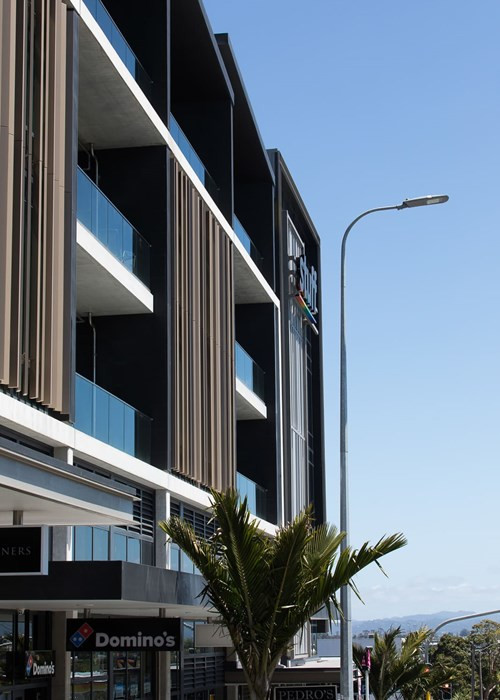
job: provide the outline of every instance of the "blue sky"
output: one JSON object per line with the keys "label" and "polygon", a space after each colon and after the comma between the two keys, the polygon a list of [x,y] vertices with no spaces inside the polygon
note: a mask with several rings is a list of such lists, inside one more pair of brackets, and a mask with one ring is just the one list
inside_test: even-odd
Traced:
{"label": "blue sky", "polygon": [[429,193],[447,193],[451,200],[445,205],[370,215],[353,229],[348,246],[347,303],[351,540],[354,545],[390,532],[403,531],[409,540],[407,548],[385,559],[386,579],[375,568],[359,577],[358,583],[366,605],[352,604],[356,619],[442,611],[500,609],[500,559],[498,555],[500,504],[500,280],[499,181],[500,157],[500,5],[497,0],[422,0],[418,3],[386,0],[208,0],[204,3],[214,31],[229,33],[266,146],[281,149],[322,239],[322,295],[329,520],[338,524],[338,276],[340,239],[350,221],[366,209]]}

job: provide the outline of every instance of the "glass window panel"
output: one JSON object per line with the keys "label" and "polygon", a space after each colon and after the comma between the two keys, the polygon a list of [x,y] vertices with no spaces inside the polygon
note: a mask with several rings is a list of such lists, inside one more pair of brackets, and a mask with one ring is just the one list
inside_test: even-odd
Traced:
{"label": "glass window panel", "polygon": [[13,615],[10,613],[2,612],[0,615],[0,685],[12,682],[12,664],[9,662],[12,657],[13,623]]}
{"label": "glass window panel", "polygon": [[76,409],[75,424],[75,428],[91,435],[93,434],[93,422],[92,418],[93,412],[93,385],[82,377],[76,375],[75,397]]}
{"label": "glass window panel", "polygon": [[83,652],[75,652],[73,658],[73,674],[75,678],[89,677],[91,672],[91,652]]}
{"label": "glass window panel", "polygon": [[134,231],[131,225],[125,220],[123,220],[122,233],[122,250],[121,259],[123,264],[130,272],[134,272],[134,264],[133,243]]}
{"label": "glass window panel", "polygon": [[142,540],[141,543],[141,563],[148,565],[154,565],[153,542]]}
{"label": "glass window panel", "polygon": [[75,539],[74,560],[77,561],[88,561],[92,560],[92,528],[89,526],[76,526],[74,530]]}
{"label": "glass window panel", "polygon": [[113,534],[113,560],[126,561],[127,555],[127,540],[126,536],[122,534],[115,531]]}
{"label": "glass window panel", "polygon": [[127,405],[124,405],[124,431],[123,450],[129,454],[135,457],[135,412],[133,408]]}
{"label": "glass window panel", "polygon": [[129,50],[126,43],[118,30],[115,25],[113,28],[113,36],[112,43],[120,58],[126,65],[127,62],[127,53]]}
{"label": "glass window panel", "polygon": [[140,669],[141,665],[141,652],[127,652],[127,667],[130,669]]}
{"label": "glass window panel", "polygon": [[126,697],[126,678],[125,673],[114,673],[114,679],[113,696],[114,700],[120,700]]}
{"label": "glass window panel", "polygon": [[93,530],[93,560],[104,561],[109,560],[109,531],[106,529],[94,527]]}
{"label": "glass window panel", "polygon": [[95,429],[94,436],[99,439],[107,443],[109,439],[109,397],[108,393],[96,387],[95,394]]}
{"label": "glass window panel", "polygon": [[96,652],[92,652],[92,677],[107,676],[108,674],[108,656],[107,652],[101,651]]}
{"label": "glass window panel", "polygon": [[112,652],[111,656],[111,660],[113,669],[118,670],[126,670],[126,652],[120,651],[122,652]]}
{"label": "glass window panel", "polygon": [[116,208],[109,204],[108,211],[108,240],[107,244],[110,251],[119,259],[121,259],[122,241],[122,230],[123,218]]}
{"label": "glass window panel", "polygon": [[128,537],[127,540],[127,561],[134,563],[141,563],[140,548],[140,540],[136,538]]}
{"label": "glass window panel", "polygon": [[90,231],[92,231],[92,191],[93,187],[92,183],[86,175],[81,170],[77,170],[77,219]]}
{"label": "glass window panel", "polygon": [[170,568],[175,571],[180,571],[180,550],[177,544],[170,543]]}
{"label": "glass window panel", "polygon": [[129,671],[128,676],[128,686],[127,699],[138,698],[140,693],[140,670]]}
{"label": "glass window panel", "polygon": [[153,667],[152,663],[153,659],[153,655],[150,653],[145,653],[143,656],[144,675],[143,690],[143,696],[144,700],[148,700],[153,697],[152,693],[153,687]]}
{"label": "glass window panel", "polygon": [[92,700],[107,700],[108,692],[108,680],[100,680],[92,682]]}
{"label": "glass window panel", "polygon": [[180,552],[181,556],[181,571],[187,573],[193,573],[193,564],[187,555],[182,551]]}
{"label": "glass window panel", "polygon": [[96,190],[97,210],[97,218],[93,232],[103,244],[107,246],[108,244],[109,232],[108,234],[109,226],[109,204],[107,200],[100,191]]}
{"label": "glass window panel", "polygon": [[110,42],[112,42],[113,36],[113,23],[110,16],[100,1],[98,0],[97,7],[96,18],[101,28],[106,36]]}
{"label": "glass window panel", "polygon": [[124,403],[115,397],[109,396],[109,444],[119,449],[122,449],[124,442]]}
{"label": "glass window panel", "polygon": [[132,76],[136,77],[136,60],[134,55],[132,51],[128,48],[127,49],[126,58],[125,63],[128,69]]}
{"label": "glass window panel", "polygon": [[73,693],[73,700],[91,700],[91,687],[90,683],[77,683],[72,685]]}
{"label": "glass window panel", "polygon": [[190,622],[183,622],[183,642],[184,650],[192,650],[194,647],[194,623]]}

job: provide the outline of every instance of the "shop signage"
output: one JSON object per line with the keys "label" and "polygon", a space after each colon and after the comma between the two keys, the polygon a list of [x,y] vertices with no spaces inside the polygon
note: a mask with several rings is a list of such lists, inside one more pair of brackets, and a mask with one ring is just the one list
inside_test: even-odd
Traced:
{"label": "shop signage", "polygon": [[0,576],[15,575],[39,575],[48,573],[48,530],[47,526],[30,527],[20,526],[0,527]]}
{"label": "shop signage", "polygon": [[279,686],[274,688],[274,696],[275,700],[336,700],[337,694],[337,687],[332,685],[311,686],[305,685],[307,686],[290,687],[292,686]]}
{"label": "shop signage", "polygon": [[129,618],[103,618],[75,619],[67,620],[67,638],[66,647],[67,651],[115,651],[138,650],[167,651],[180,651],[180,619],[172,619],[152,617],[140,618]]}
{"label": "shop signage", "polygon": [[314,266],[308,267],[306,256],[303,255],[295,259],[295,281],[296,291],[295,298],[302,312],[312,326],[316,329],[318,308],[317,306],[318,292],[318,276]]}
{"label": "shop signage", "polygon": [[34,650],[32,651],[25,652],[25,677],[28,679],[42,677],[55,676],[55,654],[53,650]]}

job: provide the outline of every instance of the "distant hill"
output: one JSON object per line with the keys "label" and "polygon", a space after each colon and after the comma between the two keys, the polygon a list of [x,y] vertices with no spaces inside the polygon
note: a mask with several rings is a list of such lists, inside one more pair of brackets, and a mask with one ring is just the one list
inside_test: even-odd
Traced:
{"label": "distant hill", "polygon": [[[363,635],[369,632],[378,632],[385,631],[393,627],[400,626],[402,631],[412,631],[424,626],[433,629],[446,619],[472,614],[475,611],[443,611],[438,613],[428,614],[417,614],[397,617],[367,620],[352,620],[352,626],[353,636],[358,635]],[[451,623],[438,631],[438,635],[446,632],[454,634],[459,634],[464,630],[470,631],[471,627],[482,619],[493,619],[500,623],[500,614],[481,617]],[[333,625],[333,632],[335,635],[337,625]]]}

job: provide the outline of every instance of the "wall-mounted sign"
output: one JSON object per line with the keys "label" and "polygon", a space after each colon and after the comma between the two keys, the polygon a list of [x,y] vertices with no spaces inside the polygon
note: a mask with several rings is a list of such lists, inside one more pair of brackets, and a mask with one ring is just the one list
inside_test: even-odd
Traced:
{"label": "wall-mounted sign", "polygon": [[25,677],[28,679],[42,677],[55,676],[55,652],[52,650],[34,650],[32,651],[25,652]]}
{"label": "wall-mounted sign", "polygon": [[275,700],[336,700],[337,696],[337,687],[332,685],[311,686],[310,685],[296,687],[288,686],[278,686],[274,688],[274,696]]}
{"label": "wall-mounted sign", "polygon": [[219,623],[207,623],[203,624],[196,624],[195,629],[195,647],[201,647],[224,648],[231,648],[233,644],[227,628]]}
{"label": "wall-mounted sign", "polygon": [[314,266],[308,267],[306,257],[307,256],[303,255],[295,259],[295,283],[296,291],[295,298],[303,314],[316,331],[318,307],[317,308],[318,290],[318,276]]}
{"label": "wall-mounted sign", "polygon": [[31,527],[27,526],[13,526],[11,527],[0,527],[0,576],[25,574],[23,575],[39,575],[48,573],[48,526]]}
{"label": "wall-mounted sign", "polygon": [[180,620],[155,617],[137,618],[103,618],[75,619],[67,620],[67,632],[66,647],[67,651],[115,651],[138,650],[167,651],[180,651]]}

